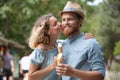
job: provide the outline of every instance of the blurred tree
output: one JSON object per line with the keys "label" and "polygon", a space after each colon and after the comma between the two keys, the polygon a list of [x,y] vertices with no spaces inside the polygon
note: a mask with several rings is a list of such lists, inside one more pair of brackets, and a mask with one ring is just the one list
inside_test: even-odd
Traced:
{"label": "blurred tree", "polygon": [[120,41],[118,43],[117,41],[114,51],[114,55],[120,55]]}
{"label": "blurred tree", "polygon": [[107,61],[108,65],[110,65],[113,58],[114,57],[113,52],[115,47],[115,43],[119,41],[120,39],[120,35],[119,37],[120,33],[120,21],[119,23],[120,19],[120,17],[119,13],[120,15],[120,11],[119,7],[120,9],[120,4],[119,0],[105,0],[103,1],[105,2],[100,5],[99,6],[96,11],[97,11],[97,14],[95,18],[99,21],[98,23],[98,27],[96,28],[96,32],[98,36],[98,38],[102,44],[104,48],[106,61]]}

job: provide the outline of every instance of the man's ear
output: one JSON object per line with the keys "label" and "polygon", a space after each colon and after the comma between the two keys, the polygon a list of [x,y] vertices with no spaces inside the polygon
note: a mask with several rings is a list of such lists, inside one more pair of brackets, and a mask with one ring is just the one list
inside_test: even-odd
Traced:
{"label": "man's ear", "polygon": [[78,20],[80,21],[80,25],[81,23],[82,25],[83,19]]}
{"label": "man's ear", "polygon": [[84,19],[80,19],[79,22],[79,26],[81,27],[83,20]]}

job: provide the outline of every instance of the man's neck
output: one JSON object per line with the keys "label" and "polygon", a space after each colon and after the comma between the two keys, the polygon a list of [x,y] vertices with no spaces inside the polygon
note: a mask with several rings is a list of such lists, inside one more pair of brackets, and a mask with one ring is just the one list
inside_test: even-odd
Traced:
{"label": "man's neck", "polygon": [[69,37],[70,38],[75,36],[81,33],[79,32],[81,31],[77,32],[67,37]]}

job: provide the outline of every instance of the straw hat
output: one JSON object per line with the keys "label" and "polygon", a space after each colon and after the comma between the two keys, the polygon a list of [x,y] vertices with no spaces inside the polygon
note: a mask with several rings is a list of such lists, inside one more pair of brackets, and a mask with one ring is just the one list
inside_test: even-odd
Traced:
{"label": "straw hat", "polygon": [[60,11],[59,10],[58,15],[61,16],[63,12],[73,12],[77,13],[84,19],[85,16],[79,4],[75,2],[69,1],[68,1],[63,10],[64,11]]}

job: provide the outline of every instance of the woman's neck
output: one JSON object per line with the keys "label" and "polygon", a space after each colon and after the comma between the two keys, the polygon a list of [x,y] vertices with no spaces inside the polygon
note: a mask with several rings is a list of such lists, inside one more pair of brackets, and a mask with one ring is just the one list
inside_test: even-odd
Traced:
{"label": "woman's neck", "polygon": [[58,38],[52,37],[50,39],[50,46],[52,46],[56,47],[56,39]]}
{"label": "woman's neck", "polygon": [[54,45],[50,44],[51,45],[44,44],[40,44],[40,46],[39,44],[37,48],[45,51],[53,49],[56,47],[54,43]]}
{"label": "woman's neck", "polygon": [[50,44],[46,45],[48,44],[42,44],[42,43],[38,45],[37,49],[38,48],[42,50],[46,50],[44,51],[50,50],[56,47],[56,39],[55,39],[51,37],[50,42]]}

